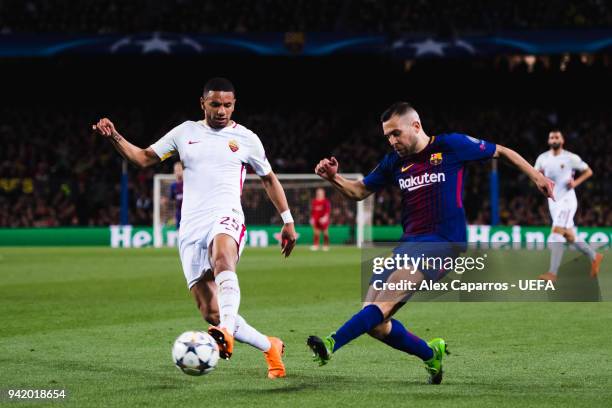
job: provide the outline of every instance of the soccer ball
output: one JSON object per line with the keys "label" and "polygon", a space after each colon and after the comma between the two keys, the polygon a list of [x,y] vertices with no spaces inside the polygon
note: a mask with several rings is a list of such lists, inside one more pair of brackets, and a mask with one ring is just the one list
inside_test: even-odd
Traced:
{"label": "soccer ball", "polygon": [[172,352],[172,356],[174,363],[179,370],[188,375],[197,376],[207,374],[214,370],[219,360],[219,354],[218,347],[215,341],[209,334],[197,331],[189,331],[180,335],[176,340],[173,346]]}

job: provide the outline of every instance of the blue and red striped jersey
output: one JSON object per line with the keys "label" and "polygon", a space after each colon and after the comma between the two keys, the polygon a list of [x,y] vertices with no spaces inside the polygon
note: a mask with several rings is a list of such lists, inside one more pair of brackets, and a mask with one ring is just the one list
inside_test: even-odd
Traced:
{"label": "blue and red striped jersey", "polygon": [[180,225],[181,215],[181,210],[183,198],[183,181],[176,181],[171,184],[170,189],[170,196],[169,198],[175,202],[175,218],[176,228],[178,229]]}
{"label": "blue and red striped jersey", "polygon": [[402,241],[418,240],[419,236],[435,235],[451,242],[466,242],[466,220],[463,205],[463,175],[465,162],[489,159],[495,154],[496,144],[458,133],[451,133],[431,137],[428,145],[421,152],[402,158],[395,151],[386,155],[374,170],[362,180],[369,191],[377,191],[388,185],[395,185],[400,189],[402,196],[402,224],[404,233]]}

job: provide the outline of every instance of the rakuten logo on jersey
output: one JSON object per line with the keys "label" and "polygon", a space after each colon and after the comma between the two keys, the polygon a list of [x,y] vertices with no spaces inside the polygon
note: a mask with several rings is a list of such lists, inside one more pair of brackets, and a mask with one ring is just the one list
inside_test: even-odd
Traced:
{"label": "rakuten logo on jersey", "polygon": [[419,176],[412,176],[406,179],[398,179],[400,190],[408,189],[406,190],[411,191],[427,186],[435,184],[433,183],[445,182],[445,173],[426,173]]}

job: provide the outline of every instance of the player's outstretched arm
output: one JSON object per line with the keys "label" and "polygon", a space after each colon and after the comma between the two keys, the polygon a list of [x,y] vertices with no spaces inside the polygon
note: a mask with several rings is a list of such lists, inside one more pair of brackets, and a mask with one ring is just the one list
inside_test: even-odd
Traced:
{"label": "player's outstretched arm", "polygon": [[329,159],[325,158],[319,162],[315,169],[315,173],[332,184],[335,188],[348,198],[356,201],[360,201],[372,194],[372,191],[368,190],[362,180],[349,180],[338,174],[339,163],[334,156]]}
{"label": "player's outstretched arm", "polygon": [[540,191],[543,194],[547,197],[554,199],[553,192],[554,186],[554,182],[546,177],[527,162],[523,157],[513,150],[498,144],[496,147],[496,151],[493,157],[502,157],[508,160],[531,179]]}
{"label": "player's outstretched arm", "polygon": [[134,164],[139,167],[146,167],[160,162],[159,156],[150,148],[143,149],[136,146],[127,141],[122,135],[118,133],[113,124],[107,117],[99,120],[96,124],[92,125],[92,129],[97,133],[107,138],[119,153],[125,158]]}
{"label": "player's outstretched arm", "polygon": [[269,174],[261,177],[262,182],[267,193],[270,199],[283,219],[284,224],[281,231],[281,253],[287,257],[289,256],[296,244],[297,236],[294,223],[291,215],[285,193],[283,188],[274,172],[270,172]]}

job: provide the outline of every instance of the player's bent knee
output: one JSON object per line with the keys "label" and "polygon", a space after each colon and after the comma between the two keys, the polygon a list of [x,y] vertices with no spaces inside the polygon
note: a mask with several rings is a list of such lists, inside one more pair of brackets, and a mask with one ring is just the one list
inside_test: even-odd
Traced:
{"label": "player's bent knee", "polygon": [[566,230],[566,231],[563,235],[566,240],[571,243],[573,243],[575,240],[575,236],[572,231],[568,230]]}
{"label": "player's bent knee", "polygon": [[566,233],[566,229],[562,227],[556,226],[555,225],[552,229],[552,232],[555,233],[562,235],[564,235]]}
{"label": "player's bent knee", "polygon": [[235,271],[238,258],[238,247],[236,242],[231,236],[224,234],[219,234],[214,239],[212,259],[212,265],[215,275],[223,271],[230,270]]}
{"label": "player's bent knee", "polygon": [[215,259],[213,265],[215,275],[221,272],[228,270],[235,271],[236,267],[236,263],[235,260],[231,259],[228,257],[223,257],[223,256],[218,259]]}
{"label": "player's bent knee", "polygon": [[386,321],[378,325],[368,332],[369,335],[377,339],[381,340],[388,336],[388,335],[390,331],[390,321]]}

